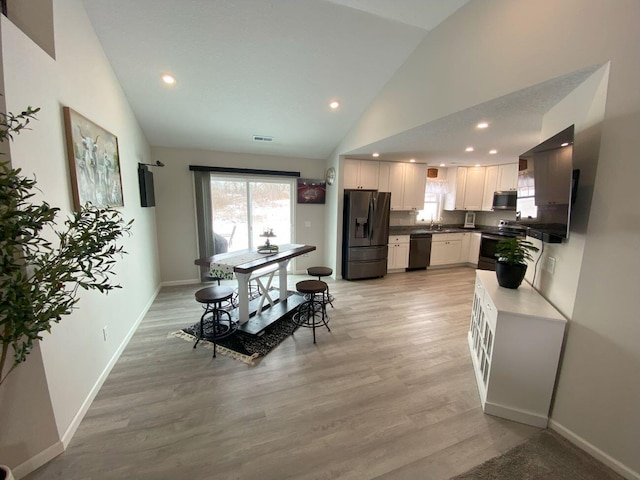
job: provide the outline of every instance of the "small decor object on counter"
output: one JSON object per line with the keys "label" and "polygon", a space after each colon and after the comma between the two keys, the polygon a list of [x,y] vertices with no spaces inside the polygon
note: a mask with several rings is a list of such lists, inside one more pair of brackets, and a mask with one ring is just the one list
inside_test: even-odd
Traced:
{"label": "small decor object on counter", "polygon": [[533,260],[531,253],[539,251],[531,242],[517,237],[509,237],[498,242],[496,246],[496,256],[498,259],[496,263],[496,274],[499,285],[506,288],[517,289],[523,281],[527,268],[527,260]]}
{"label": "small decor object on counter", "polygon": [[265,244],[258,246],[258,253],[277,253],[279,250],[278,246],[271,244],[269,239],[277,236],[273,233],[273,229],[267,229],[259,236],[266,237]]}

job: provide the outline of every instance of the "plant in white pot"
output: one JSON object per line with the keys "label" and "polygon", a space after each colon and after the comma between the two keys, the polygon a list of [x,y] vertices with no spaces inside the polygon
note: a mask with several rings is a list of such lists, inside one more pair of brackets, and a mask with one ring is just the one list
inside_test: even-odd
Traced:
{"label": "plant in white pot", "polygon": [[[35,200],[36,180],[22,176],[20,169],[11,168],[7,162],[0,163],[0,387],[12,371],[25,360],[35,341],[41,339],[42,332],[51,332],[52,323],[61,321],[62,316],[70,314],[76,308],[78,289],[95,290],[105,293],[120,286],[112,282],[116,258],[127,252],[117,243],[125,234],[129,235],[132,221],[125,222],[118,211],[110,208],[100,209],[89,204],[71,215],[61,227],[55,220],[60,208],[51,207],[47,202]],[[17,115],[0,112],[0,141],[11,139],[13,134],[20,133],[36,115],[38,109],[29,108]],[[0,479],[13,478],[8,470],[0,470]]]}
{"label": "plant in white pot", "polygon": [[497,259],[496,266],[496,274],[499,285],[506,288],[517,289],[522,282],[526,273],[528,260],[533,260],[531,253],[540,250],[529,241],[518,237],[509,237],[499,241],[496,246],[496,254]]}

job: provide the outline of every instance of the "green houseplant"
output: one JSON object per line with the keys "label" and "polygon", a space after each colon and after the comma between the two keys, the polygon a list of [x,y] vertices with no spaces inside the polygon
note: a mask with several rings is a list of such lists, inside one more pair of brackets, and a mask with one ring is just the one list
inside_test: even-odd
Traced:
{"label": "green houseplant", "polygon": [[[36,180],[23,176],[20,169],[11,168],[7,162],[0,163],[0,386],[13,370],[26,359],[36,340],[41,340],[42,332],[51,332],[52,322],[59,322],[62,316],[70,314],[76,307],[79,289],[96,290],[105,293],[120,286],[112,282],[116,258],[126,253],[118,243],[122,236],[130,233],[132,221],[125,222],[118,211],[110,208],[100,209],[89,204],[73,214],[60,226],[56,220],[60,208],[52,207],[46,202],[35,200]],[[29,108],[17,115],[0,112],[0,141],[11,139],[13,134],[19,133],[34,119],[38,109]]]}
{"label": "green houseplant", "polygon": [[496,254],[497,259],[496,266],[496,273],[499,285],[506,288],[517,289],[522,282],[526,273],[528,260],[533,260],[531,253],[540,250],[529,241],[516,237],[509,237],[499,241],[496,246]]}

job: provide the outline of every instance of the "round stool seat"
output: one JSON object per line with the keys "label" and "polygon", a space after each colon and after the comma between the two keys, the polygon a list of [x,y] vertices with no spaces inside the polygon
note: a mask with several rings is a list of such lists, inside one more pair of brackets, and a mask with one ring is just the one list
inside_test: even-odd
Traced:
{"label": "round stool seat", "polygon": [[233,295],[233,289],[229,287],[219,286],[213,286],[198,290],[195,294],[196,300],[201,303],[208,303],[221,302],[230,299]]}
{"label": "round stool seat", "polygon": [[315,294],[324,292],[327,288],[327,284],[324,282],[316,280],[306,280],[296,283],[296,290],[304,294]]}
{"label": "round stool seat", "polygon": [[308,275],[317,277],[321,277],[328,276],[332,275],[333,271],[332,269],[328,267],[319,266],[315,266],[313,267],[309,267],[307,270]]}

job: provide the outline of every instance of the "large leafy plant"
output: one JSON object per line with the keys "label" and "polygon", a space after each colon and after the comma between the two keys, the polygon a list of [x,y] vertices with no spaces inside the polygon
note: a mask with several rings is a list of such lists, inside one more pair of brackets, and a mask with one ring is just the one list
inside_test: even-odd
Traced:
{"label": "large leafy plant", "polygon": [[498,261],[510,265],[526,265],[526,260],[533,260],[531,253],[539,251],[539,248],[533,245],[530,241],[515,237],[508,238],[502,239],[496,244],[496,257],[498,257]]}
{"label": "large leafy plant", "polygon": [[[96,290],[105,293],[120,286],[112,282],[116,258],[126,253],[118,242],[125,234],[129,235],[132,221],[125,222],[118,211],[110,208],[100,209],[89,204],[71,215],[60,228],[56,219],[59,209],[43,201],[35,201],[36,180],[23,176],[20,169],[11,168],[8,162],[0,162],[0,339],[2,347],[0,354],[0,384],[23,361],[43,332],[51,332],[52,323],[61,321],[62,316],[70,314],[76,307],[79,289]],[[17,115],[0,113],[0,141],[5,141],[25,129],[39,109],[29,108]],[[8,355],[13,349],[13,359]]]}

